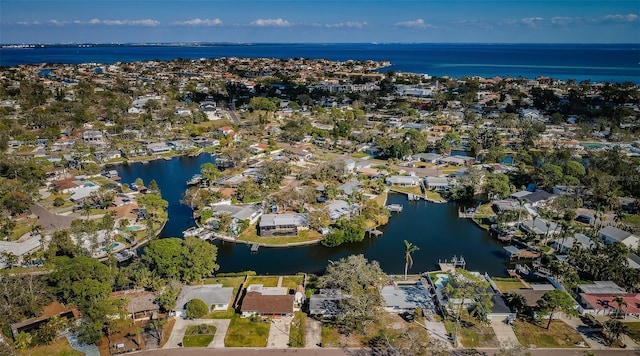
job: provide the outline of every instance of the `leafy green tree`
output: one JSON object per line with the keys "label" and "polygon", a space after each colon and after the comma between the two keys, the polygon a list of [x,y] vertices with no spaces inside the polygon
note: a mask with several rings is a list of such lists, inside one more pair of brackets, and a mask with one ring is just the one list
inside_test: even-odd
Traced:
{"label": "leafy green tree", "polygon": [[526,298],[521,294],[516,292],[512,292],[507,294],[506,299],[509,304],[518,315],[522,314],[525,310],[527,306]]}
{"label": "leafy green tree", "polygon": [[420,248],[414,245],[406,240],[404,240],[405,250],[405,274],[404,278],[406,281],[407,277],[408,270],[413,264],[413,259],[411,255],[413,253],[419,250]]}
{"label": "leafy green tree", "polygon": [[195,298],[186,303],[186,314],[187,318],[196,319],[200,318],[209,313],[209,308],[203,300]]}
{"label": "leafy green tree", "polygon": [[205,179],[208,184],[212,184],[215,180],[219,178],[220,174],[220,173],[216,165],[212,163],[208,162],[203,164],[200,167],[200,173],[203,179]]}
{"label": "leafy green tree", "polygon": [[484,185],[484,189],[490,196],[504,198],[508,196],[511,192],[511,188],[509,182],[509,178],[506,174],[499,173],[487,175],[486,180]]}
{"label": "leafy green tree", "polygon": [[485,322],[487,317],[486,314],[490,311],[493,306],[492,295],[489,283],[484,277],[461,269],[456,269],[455,273],[451,275],[450,281],[444,286],[443,293],[450,302],[453,315],[456,321],[456,328],[454,334],[458,333],[460,319],[465,305],[465,300],[472,300],[473,304],[470,310],[480,311],[473,314],[480,321]]}
{"label": "leafy green tree", "polygon": [[351,255],[328,265],[325,273],[319,279],[318,283],[323,288],[338,289],[342,290],[345,294],[350,294],[354,291],[359,289],[379,286],[385,282],[387,278],[385,274],[380,267],[378,261],[373,261],[369,262],[363,255]]}
{"label": "leafy green tree", "polygon": [[548,330],[554,317],[554,313],[558,311],[562,311],[570,316],[577,316],[578,312],[574,307],[574,300],[566,292],[555,289],[545,293],[537,303],[537,308],[539,312],[545,315],[548,315],[548,322],[546,328]]}
{"label": "leafy green tree", "polygon": [[216,263],[217,255],[217,247],[207,242],[194,237],[189,237],[183,240],[178,238],[168,238],[151,241],[142,256],[142,261],[152,272],[165,279],[176,278],[184,282],[192,282],[214,274],[219,267]]}
{"label": "leafy green tree", "polygon": [[269,112],[270,111],[272,112],[276,110],[276,106],[274,102],[265,97],[254,97],[250,99],[250,105],[253,110],[264,110]]}

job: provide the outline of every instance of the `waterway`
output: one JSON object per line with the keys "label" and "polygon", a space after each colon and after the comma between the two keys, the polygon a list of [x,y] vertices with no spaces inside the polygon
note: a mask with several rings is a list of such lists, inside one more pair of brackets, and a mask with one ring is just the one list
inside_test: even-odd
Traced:
{"label": "waterway", "polygon": [[[467,269],[485,272],[495,276],[505,276],[507,257],[500,242],[478,227],[470,220],[457,218],[459,205],[455,204],[435,204],[422,201],[409,202],[404,195],[390,194],[388,203],[403,204],[403,213],[393,213],[388,225],[381,227],[383,235],[377,238],[367,238],[361,243],[348,244],[333,248],[327,248],[319,245],[291,248],[262,248],[256,253],[251,253],[248,245],[217,241],[220,272],[231,272],[252,270],[260,274],[293,274],[298,272],[321,273],[328,263],[352,254],[364,254],[368,259],[378,261],[385,272],[395,274],[404,273],[404,239],[421,248],[413,256],[414,264],[410,271],[414,273],[436,269],[438,260],[463,255],[467,262]],[[213,160],[207,153],[196,157],[177,157],[170,160],[156,160],[145,164],[137,163],[115,167],[124,183],[131,183],[140,177],[147,184],[154,178],[168,203],[169,220],[160,237],[181,237],[183,230],[195,225],[191,215],[191,209],[179,202],[186,187],[186,181],[198,172],[201,164]]]}

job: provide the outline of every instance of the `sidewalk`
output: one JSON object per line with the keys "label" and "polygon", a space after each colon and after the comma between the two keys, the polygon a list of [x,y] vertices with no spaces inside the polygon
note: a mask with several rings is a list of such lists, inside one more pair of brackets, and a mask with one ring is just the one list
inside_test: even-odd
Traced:
{"label": "sidewalk", "polygon": [[502,320],[497,320],[491,319],[491,326],[496,336],[496,338],[501,346],[505,346],[514,347],[520,345],[520,344],[513,330],[512,326],[506,323]]}

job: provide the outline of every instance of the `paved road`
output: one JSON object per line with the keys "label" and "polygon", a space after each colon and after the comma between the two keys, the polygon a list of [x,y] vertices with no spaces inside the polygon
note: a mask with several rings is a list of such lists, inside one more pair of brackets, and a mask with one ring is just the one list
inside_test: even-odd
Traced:
{"label": "paved road", "polygon": [[227,109],[227,114],[228,112],[229,116],[236,125],[242,125],[241,121],[239,119],[233,110],[229,109]]}
{"label": "paved road", "polygon": [[163,347],[163,349],[180,348],[185,331],[189,326],[205,324],[210,325],[214,325],[216,328],[216,332],[213,340],[208,346],[208,348],[224,348],[224,340],[230,321],[229,319],[200,319],[186,320],[178,317],[173,328],[168,341]]}

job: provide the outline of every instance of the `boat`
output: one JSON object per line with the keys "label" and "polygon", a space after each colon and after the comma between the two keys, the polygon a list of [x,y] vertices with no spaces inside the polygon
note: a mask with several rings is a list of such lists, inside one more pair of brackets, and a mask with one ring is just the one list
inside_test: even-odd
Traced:
{"label": "boat", "polygon": [[192,186],[190,185],[195,185],[199,184],[202,180],[202,175],[198,174],[195,174],[191,179],[187,181],[187,185]]}
{"label": "boat", "polygon": [[188,237],[192,237],[200,235],[205,232],[205,229],[204,228],[192,227],[188,229],[183,231],[183,235],[185,238]]}

